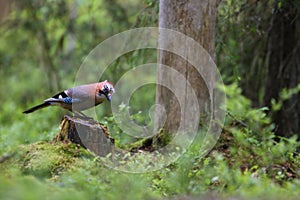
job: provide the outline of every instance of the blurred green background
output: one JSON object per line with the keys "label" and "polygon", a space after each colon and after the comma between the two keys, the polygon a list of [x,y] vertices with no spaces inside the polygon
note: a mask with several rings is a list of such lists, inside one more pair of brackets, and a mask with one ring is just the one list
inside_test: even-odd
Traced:
{"label": "blurred green background", "polygon": [[[151,2],[134,0],[128,1],[54,1],[23,1],[17,2],[2,1],[3,14],[0,31],[0,62],[1,90],[0,99],[2,103],[0,120],[1,126],[1,154],[20,143],[29,143],[52,138],[58,130],[58,123],[66,112],[56,108],[37,112],[32,115],[23,115],[22,111],[65,89],[73,87],[77,72],[81,64],[90,51],[104,40],[113,35],[131,28],[147,25],[156,25],[157,17],[157,5]],[[114,82],[118,80],[124,72],[134,66],[147,62],[156,57],[156,51],[149,51],[143,54],[151,56],[140,56],[133,52],[126,54],[114,62],[105,73],[102,78]],[[133,113],[147,108],[147,102],[153,103],[155,89],[153,85],[151,92],[142,97],[147,100],[142,104],[140,99],[132,100],[136,107]],[[109,105],[97,107],[97,113],[101,119],[110,113]],[[152,21],[146,16],[154,13]],[[133,96],[139,96],[139,91]],[[142,20],[144,16],[148,20]]]}

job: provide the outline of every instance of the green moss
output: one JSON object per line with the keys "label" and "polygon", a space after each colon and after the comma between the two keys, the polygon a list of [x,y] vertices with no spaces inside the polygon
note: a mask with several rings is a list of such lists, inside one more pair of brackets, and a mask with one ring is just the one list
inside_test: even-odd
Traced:
{"label": "green moss", "polygon": [[73,144],[62,144],[64,143],[53,144],[46,142],[38,142],[33,144],[25,145],[21,145],[16,155],[1,166],[2,170],[6,171],[11,169],[15,167],[19,169],[23,174],[28,175],[33,175],[37,177],[44,178],[50,178],[56,176],[69,169],[73,166],[79,163],[81,157],[93,157],[91,153],[88,152],[84,149]]}

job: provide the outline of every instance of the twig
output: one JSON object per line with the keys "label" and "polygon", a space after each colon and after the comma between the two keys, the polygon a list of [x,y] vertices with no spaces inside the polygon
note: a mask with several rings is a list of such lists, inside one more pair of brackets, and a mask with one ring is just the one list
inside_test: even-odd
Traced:
{"label": "twig", "polygon": [[228,111],[225,112],[229,115],[227,116],[229,116],[243,126],[247,128],[249,128],[249,125],[248,125],[244,122],[238,119]]}

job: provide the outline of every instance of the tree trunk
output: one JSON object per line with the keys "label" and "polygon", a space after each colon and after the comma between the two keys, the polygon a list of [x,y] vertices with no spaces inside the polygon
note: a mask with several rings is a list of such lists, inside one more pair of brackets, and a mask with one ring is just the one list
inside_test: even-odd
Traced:
{"label": "tree trunk", "polygon": [[[270,107],[272,99],[278,100],[280,92],[285,88],[295,88],[300,81],[299,64],[300,47],[299,36],[299,16],[297,16],[297,9],[294,1],[276,1],[268,39],[268,58],[269,56],[268,70],[266,80],[264,100],[264,104]],[[299,94],[295,94],[289,99],[283,102],[281,109],[272,116],[276,126],[275,132],[280,136],[286,136],[288,137],[300,132],[300,113]]]}
{"label": "tree trunk", "polygon": [[[178,31],[190,37],[203,46],[206,51],[214,58],[215,36],[216,2],[216,0],[205,1],[195,0],[181,0],[177,1],[169,0],[161,0],[159,8],[159,27]],[[201,118],[206,123],[210,112],[212,103],[209,94],[214,86],[214,73],[212,69],[205,69],[205,65],[203,67],[204,74],[199,74],[195,67],[185,59],[171,52],[159,50],[158,55],[158,63],[162,65],[158,67],[158,83],[164,82],[172,86],[179,88],[184,99],[184,101],[188,101],[187,87],[189,82],[197,97],[201,113],[204,114]],[[183,118],[188,122],[190,115],[182,113],[178,99],[172,91],[164,86],[158,84],[157,86],[156,103],[165,107],[166,119],[164,119],[157,111],[155,120],[160,122],[166,120],[162,127],[166,133],[173,133],[177,131]],[[163,65],[170,67],[174,69],[181,74],[188,81],[182,84],[178,84],[178,80],[171,78],[168,70],[164,70],[161,66]],[[160,34],[159,42],[164,43],[161,45],[172,45],[173,41],[169,38],[164,37],[164,35]],[[187,54],[187,57],[195,56],[189,47],[182,47]],[[209,83],[204,83],[203,75],[205,75]],[[197,55],[200,57],[203,55]]]}
{"label": "tree trunk", "polygon": [[0,0],[0,6],[1,4],[0,11],[0,22],[2,22],[2,20],[6,18],[11,10],[12,5],[13,3],[12,1]]}
{"label": "tree trunk", "polygon": [[94,153],[99,156],[105,156],[108,154],[113,152],[114,146],[114,140],[108,134],[107,128],[101,124],[93,120],[89,120],[78,118],[72,117],[65,115],[61,122],[60,127],[60,131],[53,140],[53,143],[60,142],[64,142],[66,143],[71,142],[79,145],[84,148],[88,149]]}

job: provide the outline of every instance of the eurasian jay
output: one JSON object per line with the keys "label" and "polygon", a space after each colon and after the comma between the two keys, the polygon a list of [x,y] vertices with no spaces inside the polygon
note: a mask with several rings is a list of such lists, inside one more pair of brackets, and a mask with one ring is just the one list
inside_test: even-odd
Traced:
{"label": "eurasian jay", "polygon": [[43,103],[33,107],[23,112],[23,113],[27,114],[46,107],[51,106],[59,106],[72,112],[78,114],[85,116],[81,111],[85,110],[103,103],[106,99],[110,102],[112,96],[115,91],[113,85],[106,80],[102,82],[83,85],[77,86],[59,93],[50,98],[46,99]]}

